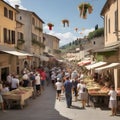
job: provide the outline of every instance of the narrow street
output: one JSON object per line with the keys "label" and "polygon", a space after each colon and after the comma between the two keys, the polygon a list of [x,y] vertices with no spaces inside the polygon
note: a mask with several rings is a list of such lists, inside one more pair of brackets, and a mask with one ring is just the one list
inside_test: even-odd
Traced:
{"label": "narrow street", "polygon": [[62,93],[62,100],[60,101],[55,99],[55,89],[50,85],[48,86],[47,86],[44,92],[40,96],[35,99],[30,99],[27,104],[22,110],[20,109],[12,109],[8,110],[5,112],[0,111],[0,120],[9,120],[7,119],[14,120],[81,120],[79,119],[86,120],[119,120],[120,118],[120,116],[113,116],[115,117],[108,116],[112,113],[111,112],[110,110],[102,110],[99,108],[86,107],[84,110],[80,108],[81,106],[80,101],[76,102],[74,102],[74,97],[73,100],[72,107],[70,108],[66,108],[66,103],[64,95]]}

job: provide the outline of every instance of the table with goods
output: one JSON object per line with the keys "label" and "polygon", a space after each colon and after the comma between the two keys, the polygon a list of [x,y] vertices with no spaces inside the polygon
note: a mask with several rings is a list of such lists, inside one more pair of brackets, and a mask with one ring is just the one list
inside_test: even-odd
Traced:
{"label": "table with goods", "polygon": [[25,104],[25,101],[31,97],[33,93],[33,88],[31,87],[20,87],[16,89],[3,94],[3,99],[8,102],[8,103],[11,107],[13,103],[16,102],[18,103],[16,104],[19,104],[21,108],[22,109]]}
{"label": "table with goods", "polygon": [[[94,80],[89,79],[85,79],[85,81],[88,91],[89,96],[89,100],[91,104],[91,106],[96,107],[97,106],[108,107],[109,100],[109,96],[108,93],[110,89],[108,87],[99,85],[99,83],[95,82],[94,81]],[[117,89],[118,94],[117,95],[118,107],[120,107],[120,88]]]}

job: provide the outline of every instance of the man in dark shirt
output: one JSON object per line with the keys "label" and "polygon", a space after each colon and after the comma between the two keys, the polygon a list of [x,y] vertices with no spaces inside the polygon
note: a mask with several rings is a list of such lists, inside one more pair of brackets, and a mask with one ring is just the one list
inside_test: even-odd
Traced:
{"label": "man in dark shirt", "polygon": [[68,75],[70,74],[66,75],[66,80],[64,84],[65,94],[67,106],[69,109],[72,103],[72,82],[70,82],[70,75]]}

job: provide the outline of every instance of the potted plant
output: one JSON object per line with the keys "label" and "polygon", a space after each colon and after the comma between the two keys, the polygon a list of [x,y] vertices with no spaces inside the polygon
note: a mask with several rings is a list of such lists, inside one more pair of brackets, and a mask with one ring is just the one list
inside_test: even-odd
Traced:
{"label": "potted plant", "polygon": [[63,27],[65,27],[66,23],[69,28],[69,20],[65,19],[63,21],[62,19]]}
{"label": "potted plant", "polygon": [[24,44],[25,42],[26,41],[22,39],[18,39],[18,44]]}
{"label": "potted plant", "polygon": [[52,27],[55,26],[51,23],[46,24],[48,25],[50,31],[51,29],[52,31]]}
{"label": "potted plant", "polygon": [[87,13],[91,14],[93,10],[92,4],[91,6],[90,3],[81,3],[78,7],[78,8],[80,12],[80,17],[82,17],[84,19],[88,18],[87,17]]}

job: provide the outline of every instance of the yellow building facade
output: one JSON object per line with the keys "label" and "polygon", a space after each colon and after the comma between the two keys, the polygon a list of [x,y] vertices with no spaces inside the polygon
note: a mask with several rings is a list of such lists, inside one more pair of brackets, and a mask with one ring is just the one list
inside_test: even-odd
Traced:
{"label": "yellow building facade", "polygon": [[0,2],[0,57],[1,55],[0,62],[0,78],[1,80],[5,80],[6,79],[6,75],[12,71],[15,72],[17,71],[16,65],[17,67],[17,57],[6,53],[5,54],[4,50],[13,50],[15,47],[16,35],[15,30],[16,32],[16,13],[17,13],[16,9],[15,9],[8,4],[6,3],[2,0]]}

